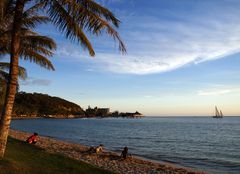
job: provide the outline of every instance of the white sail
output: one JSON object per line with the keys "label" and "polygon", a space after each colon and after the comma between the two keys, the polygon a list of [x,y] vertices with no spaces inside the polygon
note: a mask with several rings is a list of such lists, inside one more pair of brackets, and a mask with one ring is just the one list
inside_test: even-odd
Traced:
{"label": "white sail", "polygon": [[221,110],[220,111],[220,116],[223,117],[223,114]]}
{"label": "white sail", "polygon": [[220,114],[216,106],[215,107],[215,116],[219,116]]}
{"label": "white sail", "polygon": [[219,109],[215,106],[215,116],[214,114],[213,118],[222,118],[223,116],[223,114],[221,110],[217,110]]}

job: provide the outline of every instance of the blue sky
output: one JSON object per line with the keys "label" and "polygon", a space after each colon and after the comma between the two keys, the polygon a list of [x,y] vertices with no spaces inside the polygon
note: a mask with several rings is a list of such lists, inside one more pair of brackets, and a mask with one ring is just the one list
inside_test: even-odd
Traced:
{"label": "blue sky", "polygon": [[215,104],[219,106],[226,115],[240,115],[240,10],[240,0],[153,0],[149,1],[141,0],[99,0],[98,2],[112,10],[121,21],[119,32],[127,47],[127,54],[123,55],[118,51],[118,45],[112,39],[105,35],[98,38],[89,36],[96,52],[96,56],[92,59],[79,45],[66,40],[52,25],[43,25],[39,27],[38,32],[53,37],[58,44],[58,48],[52,60],[57,71],[52,72],[40,68],[36,65],[25,62],[20,63],[27,68],[29,78],[21,84],[21,90],[28,92],[39,92],[61,97],[74,102],[86,109],[88,105],[102,107],[110,107],[112,111],[116,110],[133,112],[137,110],[146,115],[162,116],[185,115],[212,115]]}

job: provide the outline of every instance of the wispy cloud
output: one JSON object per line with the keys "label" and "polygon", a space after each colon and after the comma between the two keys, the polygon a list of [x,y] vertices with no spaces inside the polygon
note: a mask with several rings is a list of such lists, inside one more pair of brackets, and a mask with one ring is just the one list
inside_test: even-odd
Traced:
{"label": "wispy cloud", "polygon": [[226,88],[220,87],[222,88],[215,88],[209,89],[199,90],[197,93],[197,95],[202,96],[210,96],[214,95],[214,96],[218,95],[222,95],[230,93],[233,93],[240,92],[240,88],[239,87],[237,88],[228,88],[224,87]]}
{"label": "wispy cloud", "polygon": [[149,95],[146,95],[142,97],[146,98],[153,98],[155,96]]}
{"label": "wispy cloud", "polygon": [[26,87],[26,85],[39,86],[49,86],[51,83],[51,81],[47,79],[41,79],[29,78],[23,81],[21,81],[21,85],[25,85]]}
{"label": "wispy cloud", "polygon": [[[109,51],[105,51],[111,43],[104,41],[104,46],[102,40],[97,40],[94,45],[101,45],[97,49],[96,59],[82,60],[83,53],[76,48],[66,48],[64,51],[64,45],[58,54],[64,57],[64,55],[86,63],[87,69],[95,69],[119,73],[142,74],[159,73],[173,70],[181,67],[185,65],[193,63],[197,64],[202,62],[221,58],[235,53],[240,52],[240,34],[239,6],[230,5],[214,8],[214,13],[210,13],[208,9],[204,9],[205,5],[197,10],[199,13],[187,15],[181,11],[174,12],[170,11],[162,16],[145,15],[139,16],[127,16],[126,22],[123,22],[121,32],[128,48],[128,54],[123,56]],[[166,16],[170,18],[175,20],[166,20]],[[112,1],[116,3],[120,1]]]}

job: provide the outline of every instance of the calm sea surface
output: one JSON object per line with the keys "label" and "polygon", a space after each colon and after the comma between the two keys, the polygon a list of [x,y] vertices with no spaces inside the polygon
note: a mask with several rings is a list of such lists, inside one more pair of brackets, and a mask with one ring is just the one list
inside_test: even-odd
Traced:
{"label": "calm sea surface", "polygon": [[223,174],[240,174],[240,117],[225,117],[222,119],[215,119],[208,117],[163,117],[155,118],[132,119],[125,119],[121,118],[117,119],[112,118],[102,119],[44,119],[12,120],[11,128],[29,132],[37,132],[41,135],[53,137],[58,139],[65,140],[86,145],[95,145],[104,144],[107,149],[113,150],[119,152],[124,146],[128,146],[130,153],[150,159],[160,161],[170,162],[179,165],[187,167],[196,168],[210,173]]}

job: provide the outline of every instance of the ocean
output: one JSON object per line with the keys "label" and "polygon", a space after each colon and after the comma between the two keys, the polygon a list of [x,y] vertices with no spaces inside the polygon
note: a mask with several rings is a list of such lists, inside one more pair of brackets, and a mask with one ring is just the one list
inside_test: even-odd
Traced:
{"label": "ocean", "polygon": [[30,132],[38,132],[40,135],[53,137],[57,139],[64,140],[89,146],[103,144],[106,149],[112,150],[120,153],[123,147],[127,146],[131,154],[157,161],[164,162],[168,162],[177,165],[187,167],[214,174],[240,174],[240,117],[225,117],[222,119],[216,119],[209,117],[146,117],[137,119],[117,118],[107,118],[99,119],[95,118],[87,119],[37,119],[13,120],[11,124],[12,129]]}

